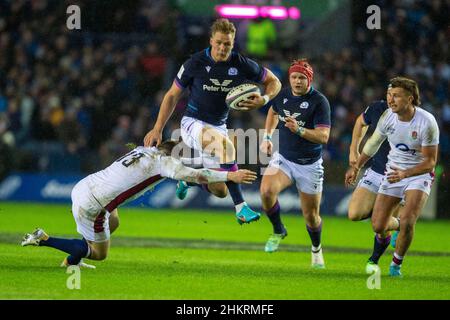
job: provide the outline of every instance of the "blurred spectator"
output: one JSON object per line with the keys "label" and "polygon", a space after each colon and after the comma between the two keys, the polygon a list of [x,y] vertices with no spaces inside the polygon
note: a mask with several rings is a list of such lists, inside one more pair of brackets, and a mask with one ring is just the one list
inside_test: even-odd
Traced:
{"label": "blurred spectator", "polygon": [[[179,12],[174,1],[156,0],[133,1],[125,7],[120,0],[100,1],[93,6],[87,1],[79,1],[84,16],[82,32],[69,32],[64,25],[66,1],[14,1],[0,0],[0,154],[13,150],[18,160],[13,163],[16,169],[37,170],[63,170],[55,164],[60,158],[74,170],[96,171],[127,150],[125,144],[129,142],[141,144],[145,134],[155,121],[163,94],[170,85],[182,62],[192,53],[208,46],[210,17],[189,17]],[[450,75],[448,30],[449,2],[445,0],[430,0],[393,1],[377,0],[372,3],[383,7],[382,30],[366,30],[365,23],[355,22],[352,44],[338,52],[327,52],[311,57],[308,53],[308,45],[298,43],[304,22],[289,20],[283,22],[267,20],[251,21],[238,23],[238,36],[248,39],[247,51],[287,83],[286,71],[293,58],[308,57],[315,69],[314,85],[329,98],[332,111],[332,132],[323,157],[327,162],[345,166],[353,121],[372,100],[384,98],[388,81],[392,76],[403,75],[413,77],[419,82],[423,102],[422,106],[436,115],[441,129],[440,162],[450,163]],[[228,128],[262,128],[266,109],[251,113],[231,112]],[[186,98],[181,98],[163,136],[168,138],[179,125],[179,119],[186,105]],[[244,46],[241,39],[237,39],[240,46]]]}

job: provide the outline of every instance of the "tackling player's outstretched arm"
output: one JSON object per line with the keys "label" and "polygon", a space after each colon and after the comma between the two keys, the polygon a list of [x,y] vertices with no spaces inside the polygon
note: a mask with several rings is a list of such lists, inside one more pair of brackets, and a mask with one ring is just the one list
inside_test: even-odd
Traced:
{"label": "tackling player's outstretched arm", "polygon": [[170,157],[161,157],[161,175],[168,178],[201,184],[205,184],[230,181],[243,184],[251,184],[257,177],[255,172],[243,169],[234,172],[228,171],[219,171],[207,169],[195,169],[184,166],[180,161]]}
{"label": "tackling player's outstretched arm", "polygon": [[181,95],[183,90],[177,86],[175,82],[173,82],[172,86],[167,92],[164,97],[161,105],[157,120],[152,130],[148,132],[144,139],[144,145],[148,147],[156,145],[157,146],[161,143],[162,137],[162,132],[168,120],[172,114]]}
{"label": "tackling player's outstretched arm", "polygon": [[350,146],[349,155],[349,165],[351,166],[355,165],[356,161],[358,158],[360,154],[359,150],[360,146],[362,140],[366,134],[368,129],[368,124],[365,123],[363,115],[361,114],[357,119],[354,126],[352,133],[352,138]]}

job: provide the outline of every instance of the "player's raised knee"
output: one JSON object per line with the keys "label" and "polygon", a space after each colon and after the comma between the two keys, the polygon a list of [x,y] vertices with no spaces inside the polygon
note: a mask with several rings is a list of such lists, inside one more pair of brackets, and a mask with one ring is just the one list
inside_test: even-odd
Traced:
{"label": "player's raised knee", "polygon": [[382,233],[386,231],[386,225],[377,221],[373,221],[372,224],[372,228],[375,233]]}
{"label": "player's raised knee", "polygon": [[262,184],[260,188],[260,192],[262,199],[271,199],[277,196],[277,193],[275,189],[270,185],[266,184]]}
{"label": "player's raised knee", "polygon": [[228,193],[227,189],[225,188],[221,188],[219,189],[214,191],[213,194],[218,197],[220,198],[224,198],[227,197]]}
{"label": "player's raised knee", "polygon": [[358,221],[362,220],[363,216],[360,211],[361,210],[356,209],[350,207],[348,211],[348,219],[352,221]]}

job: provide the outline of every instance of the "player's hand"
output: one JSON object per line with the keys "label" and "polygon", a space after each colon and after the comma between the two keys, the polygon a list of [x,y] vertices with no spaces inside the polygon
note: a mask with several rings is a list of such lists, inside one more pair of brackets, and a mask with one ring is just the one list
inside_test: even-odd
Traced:
{"label": "player's hand", "polygon": [[358,157],[359,159],[360,153],[358,151],[354,152],[350,151],[349,156],[349,164],[350,166],[354,166],[356,164]]}
{"label": "player's hand", "polygon": [[236,183],[245,184],[250,184],[257,179],[257,174],[254,172],[249,170],[241,169],[240,170],[228,173],[228,180],[229,180]]}
{"label": "player's hand", "polygon": [[144,138],[144,146],[146,147],[157,146],[161,143],[162,139],[162,133],[161,131],[154,128],[152,130],[148,132]]}
{"label": "player's hand", "polygon": [[345,175],[345,186],[348,187],[355,185],[355,184],[359,171],[360,170],[353,166],[351,166],[347,171]]}
{"label": "player's hand", "polygon": [[296,134],[299,127],[296,120],[294,118],[290,117],[285,117],[285,127],[286,127],[292,132]]}
{"label": "player's hand", "polygon": [[259,93],[255,92],[256,93],[251,94],[247,99],[239,103],[238,106],[244,111],[248,111],[260,108],[261,107],[265,104],[265,100],[264,99]]}
{"label": "player's hand", "polygon": [[403,170],[398,169],[396,168],[392,168],[391,166],[392,171],[389,171],[386,176],[389,183],[394,183],[398,182],[407,177],[406,172]]}
{"label": "player's hand", "polygon": [[273,144],[270,140],[264,139],[260,146],[260,150],[261,152],[270,156],[272,155]]}

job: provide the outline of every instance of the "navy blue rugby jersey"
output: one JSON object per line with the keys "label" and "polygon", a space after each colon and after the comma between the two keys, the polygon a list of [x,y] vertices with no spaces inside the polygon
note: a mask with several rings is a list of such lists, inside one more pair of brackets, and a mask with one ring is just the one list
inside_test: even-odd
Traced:
{"label": "navy blue rugby jersey", "polygon": [[[379,100],[371,103],[362,114],[365,123],[369,125],[369,129],[372,133],[376,128],[379,120],[381,116],[388,107],[387,102],[383,100]],[[387,157],[389,153],[390,147],[387,138],[380,147],[378,151],[370,161],[369,164],[371,169],[376,172],[384,175],[385,170],[387,161]]]}
{"label": "navy blue rugby jersey", "polygon": [[290,131],[285,125],[285,117],[291,116],[296,120],[299,125],[305,128],[312,129],[319,127],[331,127],[330,112],[330,106],[326,97],[321,93],[313,88],[306,94],[301,96],[294,96],[290,88],[284,88],[270,103],[274,112],[278,113],[279,122],[277,127],[279,131],[279,153],[288,160],[302,165],[314,163],[322,157],[322,145],[305,139]]}
{"label": "navy blue rugby jersey", "polygon": [[190,88],[190,95],[185,114],[187,116],[195,118],[217,126],[226,123],[228,116],[229,109],[225,102],[227,93],[234,87],[246,82],[263,83],[267,72],[265,68],[259,65],[254,61],[234,51],[231,52],[230,58],[226,61],[216,63],[210,55],[211,47],[200,52],[193,54],[181,67],[174,81],[178,87],[183,89]]}

